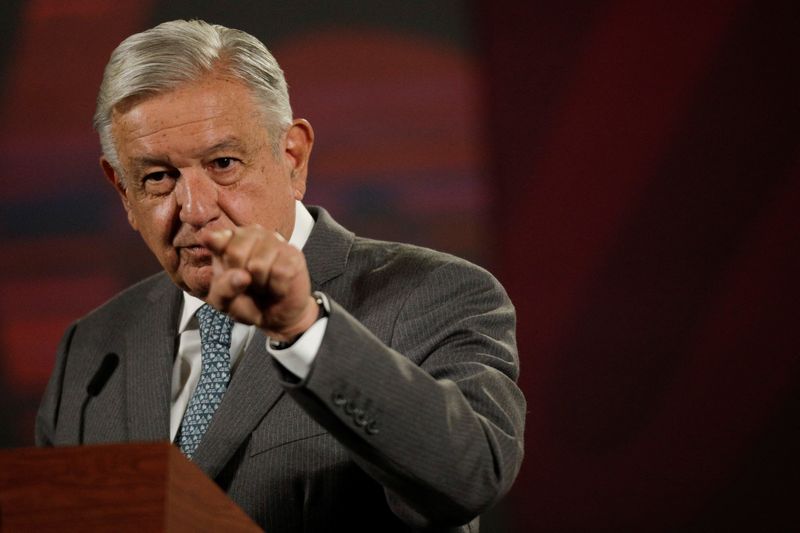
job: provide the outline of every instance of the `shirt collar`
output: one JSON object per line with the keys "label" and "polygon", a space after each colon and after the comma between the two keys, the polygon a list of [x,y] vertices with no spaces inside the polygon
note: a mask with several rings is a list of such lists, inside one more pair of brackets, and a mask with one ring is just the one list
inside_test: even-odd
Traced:
{"label": "shirt collar", "polygon": [[296,200],[295,224],[293,230],[289,243],[302,250],[306,243],[314,226],[314,220],[312,216],[302,203]]}
{"label": "shirt collar", "polygon": [[[314,220],[312,216],[301,202],[296,200],[295,223],[289,243],[299,249],[302,250],[309,237],[314,225]],[[183,307],[178,327],[178,335],[184,332],[197,311],[206,302],[183,291]]]}

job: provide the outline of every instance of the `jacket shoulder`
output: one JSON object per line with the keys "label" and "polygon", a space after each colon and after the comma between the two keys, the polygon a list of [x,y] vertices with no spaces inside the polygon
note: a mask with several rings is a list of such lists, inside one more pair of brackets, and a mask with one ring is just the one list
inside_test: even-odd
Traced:
{"label": "jacket shoulder", "polygon": [[402,274],[405,284],[441,276],[456,276],[466,279],[481,279],[492,285],[501,286],[491,273],[482,267],[464,259],[451,254],[412,244],[384,241],[360,237],[355,237],[348,261],[348,270],[369,272],[376,275],[388,274],[395,275]]}
{"label": "jacket shoulder", "polygon": [[109,322],[121,324],[130,318],[135,310],[146,310],[158,299],[179,290],[164,272],[160,272],[142,280],[116,294],[110,299],[76,321],[81,324],[90,324],[98,322]]}

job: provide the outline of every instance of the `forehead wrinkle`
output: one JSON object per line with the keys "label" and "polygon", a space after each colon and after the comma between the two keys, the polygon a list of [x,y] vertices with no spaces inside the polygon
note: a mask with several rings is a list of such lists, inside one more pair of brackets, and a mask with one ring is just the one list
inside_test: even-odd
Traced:
{"label": "forehead wrinkle", "polygon": [[153,166],[173,166],[171,158],[168,154],[154,154],[156,155],[136,156],[132,156],[130,159],[131,166],[135,169],[140,169]]}
{"label": "forehead wrinkle", "polygon": [[[208,156],[218,152],[231,150],[239,152],[246,152],[246,147],[244,142],[234,136],[228,136],[208,147],[199,147],[190,155],[194,159],[203,159]],[[155,153],[157,154],[137,155],[130,158],[131,165],[135,169],[141,169],[153,166],[174,166],[170,155],[166,153]]]}
{"label": "forehead wrinkle", "polygon": [[[200,118],[184,121],[180,123],[167,125],[159,124],[150,131],[142,131],[145,126],[144,121],[138,119],[138,117],[125,117],[121,120],[128,123],[128,127],[121,126],[129,132],[131,141],[141,140],[159,134],[163,134],[175,129],[197,124],[208,123],[208,121],[217,119],[225,115],[220,112],[215,114],[205,116]],[[130,121],[139,122],[138,128],[130,124]]]}
{"label": "forehead wrinkle", "polygon": [[243,151],[245,148],[245,143],[235,136],[226,136],[218,142],[206,148],[198,149],[197,155],[201,157],[207,155],[220,151],[231,150]]}
{"label": "forehead wrinkle", "polygon": [[[152,157],[164,158],[168,156],[158,153],[165,142],[171,144],[178,140],[182,144],[186,143],[200,145],[199,150],[205,151],[226,145],[232,145],[237,142],[234,136],[224,130],[229,129],[229,124],[219,123],[225,114],[221,113],[216,115],[191,120],[176,124],[163,125],[157,124],[151,127],[150,131],[142,131],[148,124],[137,124],[136,118],[132,119],[134,125],[122,118],[119,128],[123,136],[133,152],[146,152],[139,158]],[[200,126],[191,128],[186,132],[187,126]],[[221,140],[215,140],[218,136],[222,136]],[[153,149],[154,155],[148,154]],[[211,143],[211,148],[205,148]]]}
{"label": "forehead wrinkle", "polygon": [[[266,145],[270,136],[268,128],[263,122],[256,130],[242,132],[238,126],[242,112],[249,119],[263,118],[261,110],[254,100],[248,88],[233,86],[218,90],[220,79],[212,78],[206,83],[188,84],[175,90],[145,98],[114,109],[112,117],[112,134],[119,142],[118,150],[120,157],[138,165],[164,165],[177,166],[195,160],[208,157],[209,153],[221,150],[236,150],[240,154],[251,154],[259,148],[263,137]],[[197,104],[189,107],[180,104],[188,97]]]}
{"label": "forehead wrinkle", "polygon": [[227,135],[218,140],[208,138],[208,142],[196,143],[198,145],[187,151],[187,155],[192,159],[198,160],[202,160],[212,155],[220,152],[233,151],[240,153],[247,151],[247,146],[245,142],[234,135]]}

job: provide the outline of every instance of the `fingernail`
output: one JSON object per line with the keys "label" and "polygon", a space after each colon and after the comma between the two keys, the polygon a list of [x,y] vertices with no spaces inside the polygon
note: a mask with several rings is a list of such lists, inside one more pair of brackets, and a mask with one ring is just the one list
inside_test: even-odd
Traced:
{"label": "fingernail", "polygon": [[211,234],[213,239],[217,240],[228,239],[232,236],[233,231],[229,229],[225,229],[225,230],[216,231]]}

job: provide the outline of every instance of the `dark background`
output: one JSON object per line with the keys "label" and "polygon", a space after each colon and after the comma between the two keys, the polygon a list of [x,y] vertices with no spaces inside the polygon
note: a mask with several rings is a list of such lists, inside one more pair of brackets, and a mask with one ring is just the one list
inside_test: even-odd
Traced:
{"label": "dark background", "polygon": [[529,400],[525,464],[514,489],[487,521],[484,531],[632,531],[787,530],[800,525],[800,359],[798,321],[800,166],[800,10],[794,2],[724,1],[551,1],[494,0],[286,2],[7,0],[0,5],[0,238],[0,447],[30,446],[35,409],[53,362],[56,343],[68,323],[158,267],[125,221],[120,205],[98,169],[99,146],[90,125],[96,91],[108,54],[123,37],[167,19],[196,17],[247,30],[265,41],[285,69],[296,116],[308,117],[317,131],[307,202],[326,206],[336,218],[365,236],[414,242],[462,255],[494,271],[518,307],[522,386]]}

